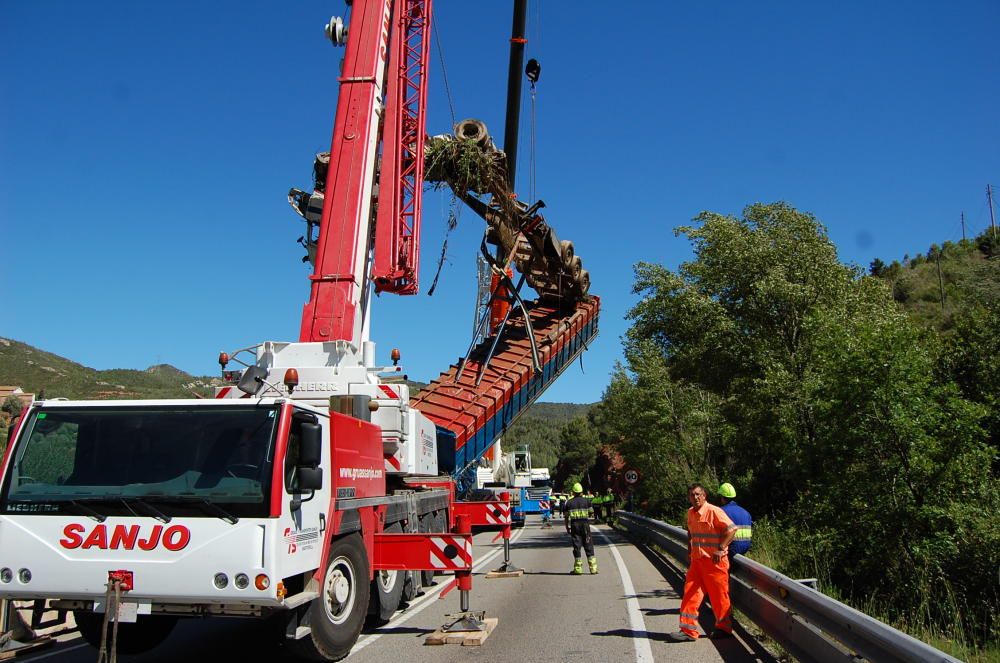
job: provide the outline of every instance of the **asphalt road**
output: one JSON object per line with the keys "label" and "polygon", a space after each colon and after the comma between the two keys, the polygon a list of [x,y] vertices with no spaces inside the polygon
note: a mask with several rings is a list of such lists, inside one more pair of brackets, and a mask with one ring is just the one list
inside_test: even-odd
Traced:
{"label": "asphalt road", "polygon": [[[499,619],[498,626],[481,647],[424,646],[424,639],[446,621],[445,614],[459,611],[459,592],[438,598],[447,578],[442,578],[381,628],[366,630],[347,660],[356,663],[394,661],[421,662],[496,661],[525,663],[535,661],[556,662],[653,661],[745,663],[755,661],[773,663],[774,659],[737,624],[737,639],[716,641],[705,638],[693,643],[667,643],[663,635],[676,630],[683,575],[672,563],[647,550],[634,547],[615,530],[596,525],[594,538],[600,570],[598,575],[571,576],[572,556],[568,537],[559,524],[544,530],[535,519],[512,538],[512,562],[526,571],[522,577],[487,579],[484,574],[502,563],[502,545],[490,543],[492,531],[475,535],[475,569],[470,608]],[[119,657],[119,661],[137,663],[255,661],[279,662],[286,659],[255,620],[217,618],[181,621],[167,642],[143,656]],[[97,661],[97,652],[72,633],[62,635],[55,647],[18,657],[18,662],[77,663]],[[702,610],[701,628],[710,633],[714,621],[707,605]]]}

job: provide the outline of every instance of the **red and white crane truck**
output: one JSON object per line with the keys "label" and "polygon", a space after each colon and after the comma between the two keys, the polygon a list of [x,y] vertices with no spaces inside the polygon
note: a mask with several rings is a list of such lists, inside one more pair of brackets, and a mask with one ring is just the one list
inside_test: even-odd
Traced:
{"label": "red and white crane truck", "polygon": [[[0,599],[34,600],[47,607],[73,611],[83,637],[99,647],[114,633],[119,652],[139,652],[164,640],[178,618],[214,615],[256,616],[275,624],[286,647],[305,659],[336,660],[348,655],[369,613],[386,619],[437,572],[453,572],[467,613],[472,561],[470,525],[510,524],[506,501],[461,501],[462,476],[477,465],[510,423],[582,352],[597,332],[599,301],[576,282],[573,298],[554,292],[504,311],[504,324],[412,400],[406,384],[383,379],[402,370],[397,364],[379,366],[369,334],[371,292],[416,293],[431,0],[353,0],[350,35],[342,19],[332,19],[326,31],[332,41],[346,46],[330,154],[317,161],[315,190],[297,199],[310,231],[306,242],[314,269],[298,342],[266,342],[219,358],[233,385],[220,388],[215,399],[91,401],[46,400],[35,402],[21,418],[4,457],[0,501]],[[520,257],[559,246],[534,207],[521,209]],[[565,268],[579,277],[579,260],[563,254]],[[480,202],[488,217],[498,211]]]}

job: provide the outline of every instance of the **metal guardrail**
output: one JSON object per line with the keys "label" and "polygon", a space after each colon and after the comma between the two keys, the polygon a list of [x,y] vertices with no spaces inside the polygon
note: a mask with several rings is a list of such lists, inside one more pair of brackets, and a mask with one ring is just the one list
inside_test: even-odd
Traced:
{"label": "metal guardrail", "polygon": [[[766,633],[797,659],[803,661],[854,663],[864,659],[874,663],[893,662],[918,663],[961,663],[959,660],[788,577],[741,555],[736,555],[731,566],[730,595],[735,605]],[[631,536],[648,543],[654,543],[680,561],[687,560],[687,531],[680,528],[630,512],[620,511],[615,514]]]}

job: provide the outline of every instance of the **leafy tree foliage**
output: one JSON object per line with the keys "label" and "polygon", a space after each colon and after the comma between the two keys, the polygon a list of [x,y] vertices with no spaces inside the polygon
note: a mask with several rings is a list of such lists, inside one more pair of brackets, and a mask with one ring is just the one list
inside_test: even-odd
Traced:
{"label": "leafy tree foliage", "polygon": [[943,355],[941,365],[946,377],[952,379],[965,397],[984,406],[987,413],[984,423],[994,455],[993,463],[997,462],[997,452],[1000,447],[1000,360],[1000,298],[984,297],[983,301],[962,312],[955,320],[954,334],[947,340],[947,351]]}
{"label": "leafy tree foliage", "polygon": [[586,415],[572,420],[565,424],[560,431],[558,459],[554,475],[554,482],[557,487],[568,489],[575,482],[587,483],[584,478],[589,468],[594,464],[600,444],[596,422],[601,419],[600,405],[589,410]]}
{"label": "leafy tree foliage", "polygon": [[888,267],[880,258],[876,258],[870,263],[869,272],[871,275],[876,277],[880,277],[884,276],[888,268]]}
{"label": "leafy tree foliage", "polygon": [[[823,227],[815,218],[784,203],[749,205],[740,218],[705,212],[677,232],[693,242],[695,257],[675,271],[645,262],[636,266],[635,292],[640,295],[625,342],[626,366],[618,368],[603,398],[604,434],[631,463],[647,469],[643,492],[653,512],[680,513],[685,485],[694,479],[714,483],[720,476],[739,485],[741,500],[755,515],[775,521],[797,543],[788,562],[808,572],[821,562],[829,578],[848,594],[889,599],[903,612],[922,609],[944,624],[955,622],[952,606],[967,607],[961,614],[982,639],[992,630],[998,601],[995,579],[1000,538],[993,523],[999,503],[992,466],[997,452],[984,431],[996,409],[996,318],[984,311],[962,322],[959,351],[897,309],[888,284],[841,263]],[[927,599],[943,587],[955,593],[948,604]],[[898,263],[876,270],[887,278],[898,278]],[[932,246],[933,259],[958,248]]]}
{"label": "leafy tree foliage", "polygon": [[541,403],[535,402],[504,434],[502,446],[507,452],[526,446],[530,449],[533,467],[546,467],[554,471],[559,461],[563,430],[567,423],[585,416],[590,406],[565,403]]}
{"label": "leafy tree foliage", "polygon": [[24,404],[21,399],[14,395],[9,395],[0,406],[0,455],[5,451],[8,436],[11,432],[10,428],[24,409]]}

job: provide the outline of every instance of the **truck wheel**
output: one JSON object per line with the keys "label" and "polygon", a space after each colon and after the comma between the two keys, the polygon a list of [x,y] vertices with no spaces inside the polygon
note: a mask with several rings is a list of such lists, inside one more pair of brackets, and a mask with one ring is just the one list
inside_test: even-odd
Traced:
{"label": "truck wheel", "polygon": [[[436,511],[427,515],[426,520],[427,530],[421,527],[421,531],[433,533],[444,533],[447,529],[447,515],[445,511]],[[421,577],[421,585],[424,587],[429,587],[434,584],[435,572],[431,570],[420,571]]]}
{"label": "truck wheel", "polygon": [[[418,520],[419,526],[418,528],[421,533],[427,533],[433,531],[434,521],[434,513],[428,513],[423,515],[419,516]],[[415,572],[420,574],[420,584],[424,587],[428,587],[432,585],[434,576],[432,571],[422,571]]]}
{"label": "truck wheel", "polygon": [[421,578],[416,571],[407,571],[404,575],[403,592],[401,600],[408,603],[414,600],[419,595],[420,591],[419,585]]}
{"label": "truck wheel", "polygon": [[360,534],[355,533],[331,542],[328,561],[320,596],[311,602],[304,620],[310,627],[310,635],[299,640],[289,640],[287,644],[294,654],[303,658],[337,661],[347,656],[358,638],[364,623],[370,596],[369,563]]}
{"label": "truck wheel", "polygon": [[[382,625],[388,622],[399,607],[407,572],[397,571],[376,570],[371,585],[371,603],[369,611],[377,625]],[[403,533],[401,523],[393,523],[385,529],[386,533]]]}
{"label": "truck wheel", "polygon": [[[167,638],[176,624],[178,618],[167,616],[140,616],[136,622],[119,624],[117,640],[117,652],[129,655],[142,653],[153,649]],[[74,610],[74,617],[81,636],[95,649],[100,647],[104,614],[85,610]],[[108,627],[107,646],[111,645],[111,629],[113,625],[109,622]]]}
{"label": "truck wheel", "polygon": [[571,269],[574,256],[575,256],[575,251],[573,243],[568,240],[562,240],[560,244],[561,252],[561,257],[563,266],[567,271]]}

